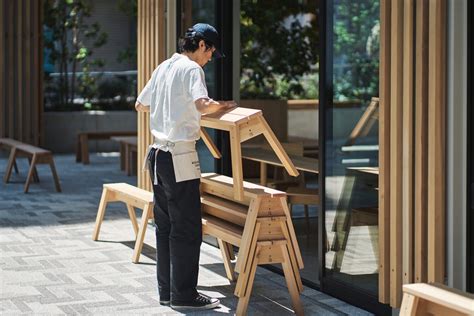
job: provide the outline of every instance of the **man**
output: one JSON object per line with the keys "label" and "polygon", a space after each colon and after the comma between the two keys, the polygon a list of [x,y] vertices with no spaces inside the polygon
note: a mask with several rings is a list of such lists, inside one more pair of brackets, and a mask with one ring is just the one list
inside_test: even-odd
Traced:
{"label": "man", "polygon": [[209,98],[205,81],[205,76],[202,68],[210,61],[212,56],[218,58],[223,56],[218,50],[219,36],[215,28],[208,24],[198,23],[188,30],[179,44],[181,53],[176,53],[157,67],[143,90],[138,97],[135,107],[137,111],[150,112],[150,127],[155,140],[147,156],[153,186],[155,203],[154,214],[156,229],[157,255],[157,274],[160,303],[176,309],[209,309],[219,305],[219,300],[210,298],[197,292],[196,288],[198,276],[200,248],[202,237],[200,198],[200,169],[194,143],[200,138],[200,121],[201,115],[235,107],[234,101],[217,102]]}

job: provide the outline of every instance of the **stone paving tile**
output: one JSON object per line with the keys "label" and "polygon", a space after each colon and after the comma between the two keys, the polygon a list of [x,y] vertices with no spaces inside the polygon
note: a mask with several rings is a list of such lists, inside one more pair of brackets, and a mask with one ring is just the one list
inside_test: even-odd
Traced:
{"label": "stone paving tile", "polygon": [[[108,206],[99,241],[94,243],[91,238],[103,182],[125,182],[136,185],[136,177],[127,177],[119,168],[118,157],[103,157],[92,153],[90,165],[75,164],[74,155],[55,155],[55,160],[63,191],[56,194],[50,171],[46,166],[38,166],[40,182],[31,184],[29,194],[22,194],[28,166],[26,161],[18,160],[20,174],[12,174],[12,184],[0,183],[0,315],[182,315],[168,307],[160,306],[156,288],[154,235],[152,225],[148,227],[144,248],[139,265],[131,262],[135,236],[123,203],[113,203]],[[226,278],[219,250],[203,242],[200,263],[199,290],[211,296],[221,298],[222,305],[215,310],[196,312],[190,315],[207,315],[234,314],[238,300],[233,294],[234,286]],[[259,266],[248,311],[248,315],[292,315],[291,304],[283,277]],[[305,288],[301,297],[306,315],[371,315],[366,312],[310,288]],[[6,158],[0,158],[0,170],[5,170]]]}

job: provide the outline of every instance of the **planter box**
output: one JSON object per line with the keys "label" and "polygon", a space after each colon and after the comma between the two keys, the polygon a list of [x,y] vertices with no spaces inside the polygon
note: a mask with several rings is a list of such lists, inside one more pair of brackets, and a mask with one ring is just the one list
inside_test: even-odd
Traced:
{"label": "planter box", "polygon": [[[133,131],[137,130],[137,113],[134,111],[79,111],[75,112],[47,112],[43,113],[44,131],[45,138],[44,147],[51,150],[55,153],[75,153],[75,149],[78,133],[88,131]],[[119,144],[113,141],[103,140],[105,141],[89,141],[89,148],[90,152],[104,152],[119,151]]]}

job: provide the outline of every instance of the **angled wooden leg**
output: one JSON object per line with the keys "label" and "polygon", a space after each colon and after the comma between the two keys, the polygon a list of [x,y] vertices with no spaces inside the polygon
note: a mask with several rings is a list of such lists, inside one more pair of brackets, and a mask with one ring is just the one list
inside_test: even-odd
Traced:
{"label": "angled wooden leg", "polygon": [[[246,315],[249,302],[252,290],[258,262],[258,260],[255,255],[252,259],[252,261],[249,272],[248,277],[245,283],[245,287],[239,299],[236,311],[236,315],[240,316],[242,315]],[[241,276],[239,276],[239,282]],[[258,252],[258,249],[255,250]]]}
{"label": "angled wooden leg", "polygon": [[235,260],[235,257],[233,245],[229,243],[227,243],[228,250],[230,258],[230,260]]}
{"label": "angled wooden leg", "polygon": [[34,172],[37,160],[38,160],[38,156],[35,154],[33,154],[33,155],[27,178],[24,188],[24,193],[27,193],[29,188],[30,183],[33,177]]}
{"label": "angled wooden leg", "polygon": [[50,158],[50,162],[49,163],[53,177],[55,184],[56,190],[57,192],[61,192],[61,188],[58,175],[57,174],[54,162],[52,155]]}
{"label": "angled wooden leg", "polygon": [[255,231],[254,235],[249,237],[250,238],[249,244],[249,248],[248,252],[242,252],[242,247],[239,251],[239,256],[238,260],[243,260],[242,267],[239,271],[239,275],[235,289],[234,294],[239,297],[245,295],[247,285],[250,271],[251,271],[251,267],[256,255],[257,243],[258,236],[260,229],[261,223],[256,223],[255,227]]}
{"label": "angled wooden leg", "polygon": [[148,219],[153,208],[153,204],[151,203],[152,204],[148,204],[144,207],[140,225],[138,232],[137,237],[135,244],[132,260],[133,263],[138,263],[141,252],[143,245],[145,235],[148,222]]}
{"label": "angled wooden leg", "polygon": [[137,238],[138,232],[138,226],[135,211],[134,207],[128,204],[126,204],[127,208],[132,224],[135,235],[135,238]]}
{"label": "angled wooden leg", "polygon": [[108,190],[108,189],[104,187],[103,190],[98,209],[95,226],[93,233],[92,238],[93,241],[97,241],[99,236],[100,228],[104,217],[109,195]]}
{"label": "angled wooden leg", "polygon": [[[39,182],[38,171],[37,173],[36,165],[33,170],[33,181],[37,183]],[[31,156],[30,158],[29,156],[28,159],[30,165],[31,167],[32,160]]]}
{"label": "angled wooden leg", "polygon": [[218,243],[221,251],[225,269],[227,277],[230,281],[234,281],[236,280],[235,276],[230,257],[229,252],[228,244],[227,243],[222,241],[221,239],[217,238]]}
{"label": "angled wooden leg", "polygon": [[404,293],[401,307],[400,308],[400,316],[412,316],[417,315],[418,304],[419,302],[419,298],[413,295],[406,293]]}
{"label": "angled wooden leg", "polygon": [[13,164],[16,175],[17,174],[19,173],[17,165],[16,160],[14,160]]}
{"label": "angled wooden leg", "polygon": [[292,268],[287,245],[283,244],[285,245],[281,245],[281,249],[284,259],[282,263],[285,278],[292,302],[294,310],[296,315],[304,315],[303,308],[300,299],[300,293],[296,281],[293,269]]}
{"label": "angled wooden leg", "polygon": [[4,176],[4,182],[7,183],[9,181],[14,163],[16,158],[16,152],[17,152],[16,148],[12,148],[11,152],[10,150],[10,155],[7,166],[6,172]]}

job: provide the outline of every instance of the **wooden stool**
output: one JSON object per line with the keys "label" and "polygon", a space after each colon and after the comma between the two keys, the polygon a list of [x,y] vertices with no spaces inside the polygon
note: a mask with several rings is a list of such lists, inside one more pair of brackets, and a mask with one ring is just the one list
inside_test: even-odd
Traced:
{"label": "wooden stool", "polygon": [[[125,203],[130,217],[135,234],[136,239],[132,259],[132,263],[138,263],[143,244],[148,221],[149,218],[152,218],[153,212],[153,193],[133,186],[125,183],[113,183],[109,184],[104,184],[102,195],[98,209],[94,231],[92,236],[92,240],[97,241],[99,236],[101,224],[104,218],[106,207],[108,202],[115,202],[120,201]],[[134,207],[139,208],[143,210],[140,226],[138,226],[136,217]]]}
{"label": "wooden stool", "polygon": [[[201,123],[201,127],[212,128],[229,132],[232,167],[232,173],[235,180],[234,185],[234,199],[240,201],[244,200],[243,183],[242,154],[241,143],[260,135],[263,134],[281,162],[291,176],[298,176],[299,173],[285,151],[263,116],[261,110],[238,107],[224,112],[218,112],[202,116]],[[207,134],[202,128],[201,137],[204,133],[203,140],[208,147],[215,158],[219,158],[220,154],[216,153],[215,146],[211,144],[212,140],[204,134]]]}
{"label": "wooden stool", "polygon": [[400,313],[401,316],[416,315],[438,315],[449,316],[454,315],[458,316],[465,315],[474,315],[474,296],[445,286],[440,284],[435,284],[417,283],[403,285],[403,298]]}
{"label": "wooden stool", "polygon": [[28,174],[24,188],[24,192],[27,193],[31,182],[33,178],[37,178],[36,164],[49,164],[51,169],[57,192],[61,192],[61,189],[53,158],[51,151],[47,150],[27,144],[20,143],[22,144],[15,145],[11,150],[6,172],[4,178],[4,182],[8,183],[14,165],[17,157],[27,157],[30,162],[30,166]]}
{"label": "wooden stool", "polygon": [[203,234],[217,238],[222,254],[227,277],[232,281],[236,280],[233,267],[230,261],[234,251],[229,245],[240,247],[235,268],[239,274],[234,294],[239,297],[236,314],[245,316],[253,285],[257,265],[281,263],[282,265],[288,288],[296,314],[302,315],[303,311],[299,295],[303,289],[299,271],[304,266],[286,201],[286,193],[247,182],[242,182],[244,196],[242,202],[234,197],[234,185],[235,179],[215,174],[203,174],[201,180],[201,194]]}

